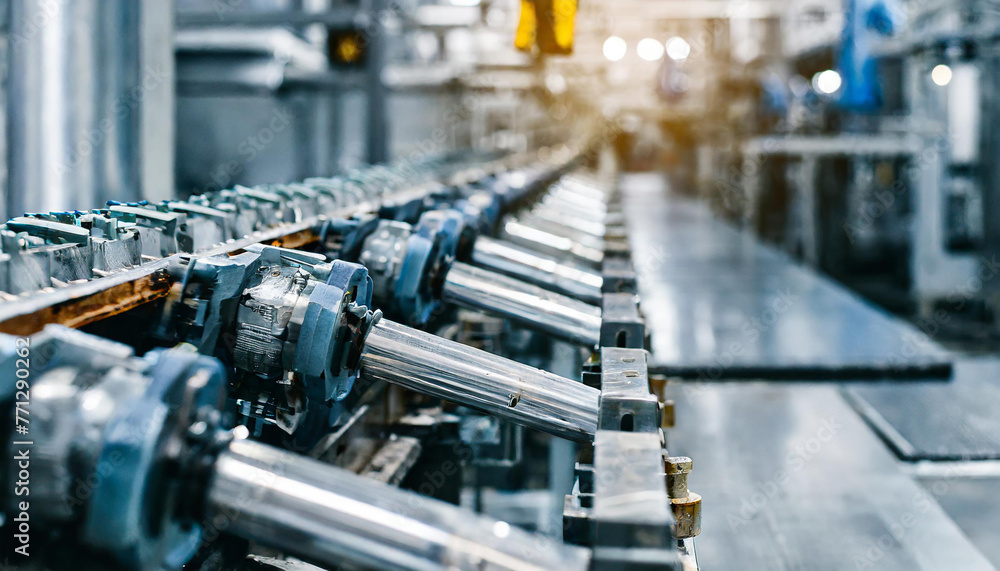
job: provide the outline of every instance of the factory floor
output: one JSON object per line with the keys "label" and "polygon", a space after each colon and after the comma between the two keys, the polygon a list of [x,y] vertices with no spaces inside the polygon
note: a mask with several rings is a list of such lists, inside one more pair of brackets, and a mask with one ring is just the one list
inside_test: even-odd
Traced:
{"label": "factory floor", "polygon": [[906,323],[714,217],[703,204],[670,192],[661,176],[645,174],[624,175],[621,187],[647,324],[652,336],[651,367],[670,378],[664,395],[676,401],[676,427],[667,432],[670,454],[691,456],[695,464],[689,487],[703,496],[703,527],[696,544],[702,570],[764,569],[777,570],[810,569],[975,570],[1000,568],[1000,413],[1000,358],[973,358],[946,351]]}

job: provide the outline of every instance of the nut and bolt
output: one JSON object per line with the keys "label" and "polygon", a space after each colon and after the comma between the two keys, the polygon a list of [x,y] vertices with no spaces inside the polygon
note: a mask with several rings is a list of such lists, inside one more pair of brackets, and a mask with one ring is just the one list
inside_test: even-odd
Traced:
{"label": "nut and bolt", "polygon": [[666,457],[664,461],[667,489],[676,522],[675,536],[679,539],[694,537],[700,533],[701,521],[701,496],[688,490],[688,476],[691,472],[693,467],[692,459],[685,457]]}

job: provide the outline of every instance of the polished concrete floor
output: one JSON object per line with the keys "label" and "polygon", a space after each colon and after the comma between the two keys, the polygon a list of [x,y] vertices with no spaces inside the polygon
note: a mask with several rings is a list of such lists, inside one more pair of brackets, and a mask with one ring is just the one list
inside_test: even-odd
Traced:
{"label": "polished concrete floor", "polygon": [[[1000,384],[1000,360],[966,364],[962,356],[947,353],[911,327],[713,217],[703,205],[667,193],[659,176],[627,175],[623,180],[624,205],[639,272],[642,304],[652,336],[652,362],[687,379],[669,382],[665,394],[676,401],[677,426],[668,433],[669,452],[691,456],[695,464],[689,487],[703,496],[703,530],[696,543],[702,570],[810,569],[975,570],[1000,567],[1000,463],[991,460],[931,462],[899,453],[905,447],[933,452],[925,457],[954,460],[947,448],[984,453],[995,445],[989,404],[974,401],[992,399]],[[955,361],[956,382],[941,380],[941,365]],[[896,382],[856,382],[855,376],[896,378]]]}
{"label": "polished concrete floor", "polygon": [[1000,460],[1000,357],[964,357],[956,360],[951,382],[889,383],[856,384],[845,388],[845,396],[894,450],[900,456],[907,460],[959,461],[964,460]]}
{"label": "polished concrete floor", "polygon": [[651,367],[667,374],[705,380],[753,377],[790,379],[853,377],[900,378],[948,375],[948,354],[919,331],[814,272],[800,266],[783,253],[713,217],[708,208],[695,201],[664,195],[663,180],[655,175],[631,175],[625,178],[623,210],[627,218],[634,261],[640,281],[640,297],[652,336]]}
{"label": "polished concrete floor", "polygon": [[[762,383],[678,385],[669,389],[677,404],[677,427],[670,432],[668,444],[671,453],[692,456],[695,469],[688,482],[692,490],[703,495],[703,533],[696,541],[703,570],[757,569],[766,570],[886,569],[899,570],[993,569],[990,562],[939,501],[938,494],[909,473],[832,386]],[[942,495],[947,497],[955,488],[949,487]]]}

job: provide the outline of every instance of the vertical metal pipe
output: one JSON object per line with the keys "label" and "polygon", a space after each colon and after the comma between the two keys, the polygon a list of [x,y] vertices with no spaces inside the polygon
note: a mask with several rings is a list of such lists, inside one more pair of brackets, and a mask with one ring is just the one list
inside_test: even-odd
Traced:
{"label": "vertical metal pipe", "polygon": [[175,80],[176,76],[175,33],[175,20],[177,8],[174,1],[154,0],[139,0],[138,5],[141,13],[139,39],[141,47],[140,72],[143,96],[139,112],[139,135],[141,142],[139,157],[141,162],[140,181],[141,198],[155,202],[175,198],[176,110]]}
{"label": "vertical metal pipe", "polygon": [[390,131],[388,95],[383,75],[385,67],[387,35],[385,21],[389,16],[389,0],[370,0],[371,10],[370,19],[363,32],[366,43],[366,58],[367,152],[367,161],[372,164],[386,162],[390,157]]}
{"label": "vertical metal pipe", "polygon": [[480,236],[475,242],[471,256],[471,260],[474,265],[492,270],[559,293],[596,305],[600,303],[603,278],[598,272],[563,264],[554,258],[505,241]]}
{"label": "vertical metal pipe", "polygon": [[9,98],[10,140],[17,142],[10,149],[10,186],[8,214],[91,207],[108,198],[131,200],[139,198],[139,118],[137,109],[143,98],[139,61],[140,10],[135,0],[23,0],[12,3],[10,40],[11,74]]}
{"label": "vertical metal pipe", "polygon": [[536,369],[516,362],[383,319],[374,326],[368,336],[360,365],[360,375],[369,380],[386,382],[458,403],[567,439],[590,441],[596,430],[600,392],[579,382]]}
{"label": "vertical metal pipe", "polygon": [[601,312],[599,307],[487,270],[457,262],[452,264],[445,278],[442,299],[446,302],[464,307],[488,311],[509,318],[529,327],[569,341],[592,347],[600,342]]}
{"label": "vertical metal pipe", "polygon": [[[67,42],[71,39],[64,31],[70,19],[63,4],[57,10],[45,11],[46,1],[11,2],[10,45],[10,77],[8,97],[9,140],[18,142],[9,150],[9,193],[7,199],[7,213],[4,217],[16,216],[28,210],[48,210],[47,205],[65,202],[66,192],[74,190],[65,188],[64,177],[55,167],[64,160],[64,152],[69,140],[65,123],[71,115],[74,106],[66,86],[69,67]],[[92,194],[81,193],[80,200],[92,204]],[[32,189],[36,189],[36,197],[28,196]]]}
{"label": "vertical metal pipe", "polygon": [[475,570],[550,571],[554,570],[585,571],[589,565],[589,552],[461,509],[456,506],[395,488],[320,462],[253,441],[233,441],[215,460],[207,492],[206,521],[226,523],[226,531],[279,549],[322,566],[340,567],[347,563],[365,568],[424,571],[435,570]]}

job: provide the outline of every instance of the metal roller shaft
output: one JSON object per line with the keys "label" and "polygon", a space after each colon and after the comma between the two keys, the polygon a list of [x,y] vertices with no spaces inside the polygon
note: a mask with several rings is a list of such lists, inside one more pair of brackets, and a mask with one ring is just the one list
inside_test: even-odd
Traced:
{"label": "metal roller shaft", "polygon": [[445,278],[442,296],[444,301],[468,308],[483,310],[511,319],[532,328],[572,342],[591,347],[600,342],[601,311],[598,307],[495,272],[460,263],[453,263]]}
{"label": "metal roller shaft", "polygon": [[549,571],[555,569],[585,571],[590,561],[586,549],[574,547],[462,510],[458,507],[373,481],[342,469],[252,441],[240,440],[232,442],[216,459],[208,488],[206,521],[225,523],[227,532],[268,545],[323,566],[339,568],[345,564],[371,569],[428,570],[516,570]]}
{"label": "metal roller shaft", "polygon": [[581,233],[591,239],[602,240],[606,234],[607,228],[603,221],[595,221],[578,217],[564,210],[560,207],[555,207],[541,204],[535,206],[528,214],[530,218],[546,221],[570,228],[576,233]]}
{"label": "metal roller shaft", "polygon": [[555,217],[545,218],[539,216],[532,212],[526,212],[510,218],[511,221],[533,229],[569,239],[577,246],[600,252],[604,252],[605,246],[603,234],[599,237],[570,225],[567,221],[554,220]]}
{"label": "metal roller shaft", "polygon": [[544,288],[593,304],[601,303],[603,277],[595,271],[559,263],[556,259],[504,241],[481,236],[475,242],[471,258],[472,262],[477,266],[493,270]]}
{"label": "metal roller shaft", "polygon": [[360,364],[361,376],[370,380],[388,382],[422,393],[442,398],[564,438],[582,441],[591,441],[596,430],[600,392],[579,382],[536,369],[516,362],[383,319],[373,326],[368,336]]}
{"label": "metal roller shaft", "polygon": [[543,197],[539,204],[543,206],[557,209],[579,218],[597,222],[604,223],[608,215],[606,202],[602,200],[593,200],[570,193],[560,192],[553,192]]}
{"label": "metal roller shaft", "polygon": [[503,224],[500,237],[534,250],[555,256],[562,257],[568,256],[594,267],[600,267],[603,261],[603,251],[574,242],[571,238],[563,236],[525,224],[513,218],[508,218]]}

